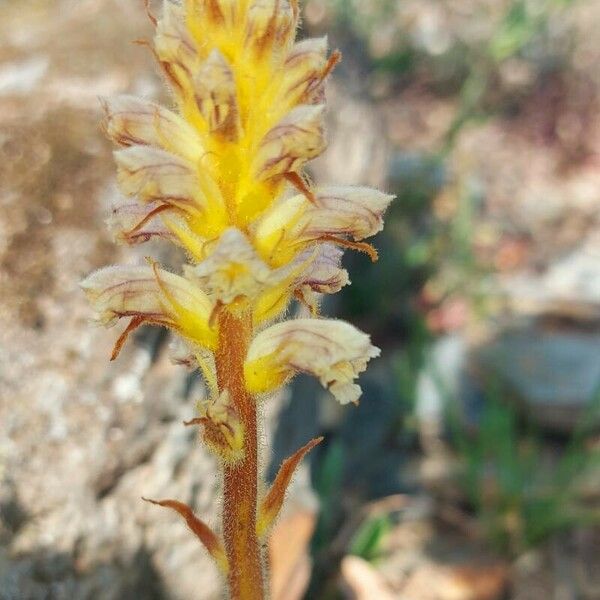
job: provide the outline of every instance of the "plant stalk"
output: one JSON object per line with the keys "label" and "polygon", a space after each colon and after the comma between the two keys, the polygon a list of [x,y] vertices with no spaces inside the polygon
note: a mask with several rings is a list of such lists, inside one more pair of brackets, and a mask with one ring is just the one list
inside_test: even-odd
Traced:
{"label": "plant stalk", "polygon": [[229,563],[228,581],[231,600],[264,600],[266,596],[264,588],[263,557],[256,530],[258,483],[258,439],[256,401],[245,389],[243,366],[252,332],[252,315],[236,316],[224,309],[219,316],[219,343],[215,358],[219,392],[227,390],[244,426],[245,457],[238,463],[224,466],[223,529],[225,548]]}

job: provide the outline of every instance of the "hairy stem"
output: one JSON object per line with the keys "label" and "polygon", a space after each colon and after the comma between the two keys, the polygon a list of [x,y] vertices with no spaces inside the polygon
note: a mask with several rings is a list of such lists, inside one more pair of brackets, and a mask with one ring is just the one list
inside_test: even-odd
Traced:
{"label": "hairy stem", "polygon": [[224,476],[223,526],[225,549],[229,562],[228,581],[231,600],[261,600],[265,598],[262,554],[256,531],[258,479],[258,447],[256,402],[245,389],[243,366],[252,330],[251,316],[234,317],[228,310],[223,310],[219,317],[219,345],[216,354],[217,378],[220,392],[227,389],[245,429],[244,438],[245,455],[241,461],[233,465],[224,465]]}

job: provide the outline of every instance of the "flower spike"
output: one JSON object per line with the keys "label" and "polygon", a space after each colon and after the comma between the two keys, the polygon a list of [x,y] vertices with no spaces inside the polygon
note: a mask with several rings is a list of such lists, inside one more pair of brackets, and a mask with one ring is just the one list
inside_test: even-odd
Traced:
{"label": "flower spike", "polygon": [[[90,274],[81,284],[100,324],[110,326],[125,318],[126,326],[116,341],[111,359],[116,359],[129,335],[140,325],[164,326],[178,338],[171,356],[176,364],[199,370],[205,381],[209,400],[200,404],[198,415],[187,424],[201,426],[199,439],[215,456],[223,474],[222,534],[217,536],[183,503],[173,500],[150,501],[178,512],[216,560],[226,577],[231,600],[265,600],[267,586],[263,555],[267,535],[280,510],[290,479],[304,455],[321,440],[314,439],[284,462],[270,490],[261,499],[258,401],[301,372],[313,375],[341,403],[357,402],[362,392],[355,380],[379,352],[368,336],[347,323],[319,317],[320,295],[336,293],[350,281],[341,261],[345,249],[355,249],[377,259],[377,251],[366,240],[380,231],[392,196],[366,187],[315,186],[306,173],[306,165],[325,150],[325,84],[342,55],[328,50],[327,37],[295,41],[300,16],[298,0],[163,0],[159,19],[150,11],[150,0],[142,1],[154,30],[152,42],[138,42],[150,48],[165,77],[171,96],[170,108],[130,95],[101,100],[104,131],[116,146],[117,178],[122,196],[115,201],[107,223],[117,242],[133,245],[155,240],[176,244],[185,258],[174,273],[166,270],[150,258],[145,266],[107,267]],[[294,300],[306,306],[313,318],[283,319]]]}

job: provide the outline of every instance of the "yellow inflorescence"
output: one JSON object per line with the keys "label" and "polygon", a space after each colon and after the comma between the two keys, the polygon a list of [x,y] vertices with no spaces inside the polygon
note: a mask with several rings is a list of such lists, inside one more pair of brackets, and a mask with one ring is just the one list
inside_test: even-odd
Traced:
{"label": "yellow inflorescence", "polygon": [[316,313],[318,294],[337,292],[349,279],[341,264],[342,247],[350,247],[376,254],[363,240],[382,229],[382,216],[393,197],[373,189],[352,187],[313,187],[302,169],[324,150],[324,82],[338,60],[337,52],[328,57],[326,38],[295,41],[299,10],[295,0],[164,0],[162,18],[156,22],[154,52],[170,87],[174,102],[173,111],[130,95],[104,101],[106,133],[120,148],[115,153],[123,199],[114,207],[109,223],[118,240],[133,244],[160,237],[184,248],[189,260],[179,276],[154,266],[108,267],[93,274],[82,284],[103,323],[109,324],[124,316],[132,319],[117,348],[133,328],[145,322],[166,326],[176,331],[187,343],[191,358],[217,350],[219,310],[252,316],[255,335],[249,349],[245,369],[247,391],[257,394],[272,391],[300,370],[314,374],[341,402],[356,401],[361,392],[353,380],[377,352],[366,336],[347,323],[319,318],[293,320],[267,325],[281,318],[293,297],[303,301]]}

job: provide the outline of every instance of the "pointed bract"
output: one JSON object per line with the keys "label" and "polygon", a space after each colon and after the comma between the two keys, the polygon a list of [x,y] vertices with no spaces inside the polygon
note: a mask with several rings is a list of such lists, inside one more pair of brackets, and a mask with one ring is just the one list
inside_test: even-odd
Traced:
{"label": "pointed bract", "polygon": [[260,507],[257,523],[257,533],[262,539],[273,524],[279,514],[284,501],[286,492],[296,469],[304,457],[316,446],[324,440],[323,436],[312,440],[293,454],[292,456],[284,460],[269,491],[263,500]]}
{"label": "pointed bract", "polygon": [[146,498],[141,498],[145,501],[155,505],[172,509],[180,515],[185,521],[187,525],[205,547],[216,563],[222,573],[227,574],[229,567],[227,558],[222,544],[212,529],[196,516],[190,507],[183,503],[176,500],[167,499],[158,501]]}

